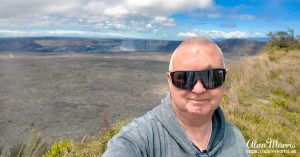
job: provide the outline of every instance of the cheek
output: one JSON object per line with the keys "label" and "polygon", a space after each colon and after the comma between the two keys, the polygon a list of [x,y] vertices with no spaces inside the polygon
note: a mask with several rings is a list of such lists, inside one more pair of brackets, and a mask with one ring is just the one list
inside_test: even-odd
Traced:
{"label": "cheek", "polygon": [[213,105],[219,105],[222,99],[224,92],[224,87],[220,87],[220,88],[210,91],[210,95],[212,96],[211,102],[212,100]]}
{"label": "cheek", "polygon": [[182,98],[181,94],[182,96],[182,91],[177,89],[177,88],[173,86],[171,79],[168,79],[169,90],[171,94],[172,98],[172,99],[176,99],[176,100],[180,98],[181,96]]}
{"label": "cheek", "polygon": [[186,96],[187,92],[180,90],[176,89],[173,85],[173,87],[170,87],[170,90],[173,102],[178,106],[181,106],[186,103]]}

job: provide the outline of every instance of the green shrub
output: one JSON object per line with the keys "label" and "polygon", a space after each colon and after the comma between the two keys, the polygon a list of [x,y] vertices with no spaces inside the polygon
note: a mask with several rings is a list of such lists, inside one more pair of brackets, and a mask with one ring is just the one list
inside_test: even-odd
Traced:
{"label": "green shrub", "polygon": [[294,34],[294,30],[290,29],[286,30],[288,31],[284,31],[270,32],[266,35],[272,39],[267,43],[267,47],[272,49],[275,50],[283,50],[288,52],[290,50],[298,49],[300,48],[300,44],[299,41],[295,39]]}
{"label": "green shrub", "polygon": [[74,143],[71,141],[67,139],[64,139],[60,141],[60,142],[52,144],[51,148],[47,151],[47,153],[42,156],[44,157],[59,157],[66,153],[71,152],[72,148],[74,147]]}

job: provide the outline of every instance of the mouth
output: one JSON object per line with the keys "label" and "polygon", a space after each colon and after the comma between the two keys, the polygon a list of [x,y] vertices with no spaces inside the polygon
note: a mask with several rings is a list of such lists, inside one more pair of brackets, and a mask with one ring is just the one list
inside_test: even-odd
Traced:
{"label": "mouth", "polygon": [[208,99],[189,99],[189,101],[190,101],[197,104],[206,104],[208,101]]}
{"label": "mouth", "polygon": [[209,99],[207,98],[199,98],[201,99],[197,98],[199,99],[195,98],[188,98],[188,100],[195,101],[207,101]]}

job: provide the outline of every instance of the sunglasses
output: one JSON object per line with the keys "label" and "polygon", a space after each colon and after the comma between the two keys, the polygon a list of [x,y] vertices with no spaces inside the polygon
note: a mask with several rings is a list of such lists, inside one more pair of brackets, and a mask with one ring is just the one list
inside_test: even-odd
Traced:
{"label": "sunglasses", "polygon": [[200,71],[180,71],[170,72],[170,74],[173,85],[179,89],[191,91],[193,89],[197,82],[197,80],[200,80],[203,85],[205,89],[214,89],[219,87],[223,85],[225,80],[226,70],[224,69],[218,68],[220,69],[212,69]]}

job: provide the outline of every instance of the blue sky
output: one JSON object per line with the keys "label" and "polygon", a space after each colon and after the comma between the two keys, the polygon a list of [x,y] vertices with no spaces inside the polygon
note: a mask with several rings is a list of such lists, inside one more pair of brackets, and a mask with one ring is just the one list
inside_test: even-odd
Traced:
{"label": "blue sky", "polygon": [[137,38],[152,39],[181,40],[193,36],[201,35],[210,38],[236,38],[265,37],[268,32],[273,31],[286,30],[290,28],[294,30],[296,35],[300,35],[300,0],[214,0],[113,0],[28,0],[24,1],[16,0],[0,0],[0,37],[22,37],[51,36],[74,37],[115,38]]}

